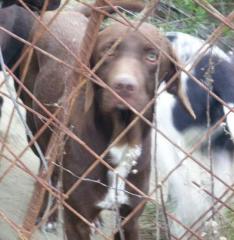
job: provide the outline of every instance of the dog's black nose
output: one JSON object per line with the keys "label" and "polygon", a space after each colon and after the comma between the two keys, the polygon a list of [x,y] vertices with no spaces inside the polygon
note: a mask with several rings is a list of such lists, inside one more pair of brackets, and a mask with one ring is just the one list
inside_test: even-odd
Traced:
{"label": "dog's black nose", "polygon": [[114,79],[112,87],[118,94],[123,95],[130,95],[135,93],[137,89],[137,82],[134,77],[126,75],[119,75],[121,76],[116,76]]}
{"label": "dog's black nose", "polygon": [[129,92],[134,92],[135,88],[135,86],[131,84],[121,83],[116,83],[118,84],[114,84],[114,90],[116,90],[118,92],[125,91],[131,93]]}

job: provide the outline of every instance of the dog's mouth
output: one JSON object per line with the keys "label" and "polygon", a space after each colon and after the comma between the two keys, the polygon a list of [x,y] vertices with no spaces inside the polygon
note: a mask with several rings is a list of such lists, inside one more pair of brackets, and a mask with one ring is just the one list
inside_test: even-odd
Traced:
{"label": "dog's mouth", "polygon": [[129,105],[133,107],[134,108],[138,108],[137,105],[138,105],[137,103],[137,99],[133,96],[126,96],[120,95],[120,97],[125,101],[121,101],[120,99],[115,98],[112,100],[112,104],[115,109],[126,110],[130,109],[129,108]]}
{"label": "dog's mouth", "polygon": [[[113,104],[114,108],[122,110],[126,110],[130,108],[123,102],[117,99],[113,101]],[[131,105],[131,101],[128,100],[127,102],[127,99],[124,99],[127,103]]]}
{"label": "dog's mouth", "polygon": [[130,123],[133,117],[133,112],[129,109],[127,109],[119,108],[117,106],[116,111],[117,115],[121,123],[122,122],[123,124],[127,124]]}
{"label": "dog's mouth", "polygon": [[120,111],[127,112],[127,111],[134,112],[130,109],[132,108],[139,112],[143,110],[148,101],[148,99],[144,94],[138,95],[140,94],[135,94],[124,96],[119,94],[119,95],[122,99],[122,100],[113,95],[106,91],[103,91],[102,94],[102,102],[101,106],[104,112]]}

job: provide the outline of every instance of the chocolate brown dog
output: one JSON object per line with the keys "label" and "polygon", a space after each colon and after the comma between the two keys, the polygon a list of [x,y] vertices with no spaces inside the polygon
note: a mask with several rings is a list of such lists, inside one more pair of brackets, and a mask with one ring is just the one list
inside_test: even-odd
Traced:
{"label": "chocolate brown dog", "polygon": [[[167,81],[177,72],[177,67],[155,46],[159,46],[162,50],[176,60],[175,56],[167,39],[151,24],[143,23],[137,31],[119,23],[115,23],[107,27],[99,33],[96,45],[92,56],[91,68],[96,64],[120,36],[125,35],[122,40],[115,49],[109,53],[106,59],[96,72],[99,78],[137,111],[141,111],[154,96],[156,86],[155,79],[157,74],[160,82]],[[75,210],[89,221],[93,223],[103,209],[111,209],[118,206],[121,217],[125,218],[143,199],[133,194],[139,194],[125,183],[122,178],[126,179],[147,195],[149,185],[150,163],[151,158],[150,153],[151,144],[150,133],[150,127],[142,120],[138,120],[136,124],[124,135],[118,143],[111,147],[104,160],[114,168],[114,172],[110,171],[101,163],[86,177],[97,182],[83,181],[72,193],[67,201]],[[93,83],[93,96],[88,96],[92,100],[89,108],[85,110],[85,91],[81,91],[79,97],[77,97],[70,121],[70,125],[77,136],[100,156],[113,141],[131,122],[136,115],[107,89]],[[71,69],[36,51],[25,83],[34,94],[49,110],[53,112],[63,93],[66,82],[77,76]],[[96,159],[93,155],[75,141],[69,138],[66,142],[63,161],[65,170],[63,180],[64,191],[67,192],[77,180]],[[79,53],[80,46],[87,24],[87,20],[83,15],[73,12],[63,12],[56,20],[49,29],[69,47],[72,52]],[[65,220],[67,239],[72,240],[90,240],[90,227],[65,208]],[[39,47],[72,65],[75,65],[75,58],[69,53],[49,34],[45,34],[38,44]],[[124,239],[133,240],[139,239],[138,226],[138,218],[143,210],[143,206],[123,228]],[[40,128],[43,123],[38,118],[28,115],[28,119],[32,129],[36,130]],[[184,100],[178,78],[170,90],[178,97]],[[51,133],[49,129],[38,141],[45,151]],[[28,97],[24,95],[25,102],[35,110],[43,114],[39,106]],[[152,122],[154,105],[143,114],[148,120]],[[45,21],[49,21],[51,14],[47,14]],[[116,233],[115,239],[120,239],[120,234]]]}

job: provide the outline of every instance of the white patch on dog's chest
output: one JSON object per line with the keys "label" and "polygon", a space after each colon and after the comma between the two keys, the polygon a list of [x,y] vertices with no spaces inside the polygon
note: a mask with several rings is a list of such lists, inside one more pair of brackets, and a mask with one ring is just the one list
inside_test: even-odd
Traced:
{"label": "white patch on dog's chest", "polygon": [[140,157],[142,150],[142,145],[137,145],[133,147],[129,147],[127,144],[119,147],[114,147],[110,149],[111,163],[116,165],[114,172],[110,170],[108,172],[108,184],[109,188],[107,193],[103,200],[96,205],[99,207],[105,209],[113,209],[117,206],[115,205],[128,204],[128,197],[125,191],[125,183],[120,177],[124,178],[126,179],[130,172],[137,174],[137,169],[136,167],[138,158]]}

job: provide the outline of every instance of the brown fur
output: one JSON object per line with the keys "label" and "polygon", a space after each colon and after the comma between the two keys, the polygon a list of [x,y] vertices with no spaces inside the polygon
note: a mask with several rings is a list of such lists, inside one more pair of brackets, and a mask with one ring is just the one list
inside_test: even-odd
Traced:
{"label": "brown fur", "polygon": [[[136,0],[135,1],[129,0],[112,0],[111,2],[113,6],[120,7],[127,10],[129,9],[134,12],[138,12],[142,11],[144,7],[144,3],[142,1]],[[87,17],[90,17],[92,8],[89,7],[83,4],[76,2],[73,7],[74,11],[78,11],[77,10],[83,14]],[[111,7],[108,6],[104,7],[100,7],[100,10],[108,12],[110,14],[115,13],[114,9]]]}
{"label": "brown fur", "polygon": [[[137,32],[131,30],[110,56],[97,71],[97,75],[109,86],[113,89],[133,107],[140,112],[154,95],[155,83],[155,75],[160,61],[159,77],[161,81],[166,79],[176,72],[175,66],[151,44]],[[93,100],[88,111],[84,111],[85,94],[83,90],[76,100],[70,123],[74,128],[74,133],[84,141],[92,149],[99,155],[103,152],[120,132],[125,129],[134,117],[134,114],[106,89],[93,84],[94,94]],[[77,76],[69,69],[48,58],[37,52],[34,57],[31,68],[26,80],[26,84],[34,94],[50,111],[54,112],[53,104],[58,102],[63,93],[64,85],[67,80]],[[150,128],[141,119],[125,136],[118,144],[128,143],[129,145],[142,144],[142,153],[138,159],[137,174],[130,173],[126,178],[144,193],[148,193],[150,166]],[[101,185],[83,181],[79,187],[72,193],[67,201],[72,207],[89,221],[93,222],[102,210],[96,206],[105,196],[107,189]],[[86,19],[80,13],[62,13],[51,27],[52,32],[57,36],[75,53],[79,52],[80,45],[87,23]],[[75,141],[68,139],[65,146],[64,167],[70,170],[77,176],[81,176],[88,167],[94,162],[95,158]],[[117,38],[126,31],[127,27],[120,24],[112,24],[99,34],[97,42],[92,58],[91,65],[94,66],[104,53]],[[65,217],[66,233],[69,240],[90,240],[90,228],[65,208]],[[71,64],[75,63],[74,58],[63,49],[50,35],[46,34],[37,45],[43,49]],[[155,27],[149,24],[144,24],[140,27],[140,31],[166,51],[169,55],[174,56],[167,40],[158,31]],[[139,240],[138,225],[138,219],[143,209],[142,207],[132,219],[123,227],[126,240]],[[100,163],[89,175],[88,178],[100,181],[108,186],[107,175],[108,169]],[[129,194],[129,204],[120,206],[120,214],[124,218],[143,200]],[[65,192],[76,182],[77,178],[64,171],[63,183]],[[29,125],[36,131],[42,124],[40,120],[28,114]],[[48,130],[39,140],[44,152],[51,132]],[[41,112],[40,108],[25,95],[23,100],[36,111]],[[153,105],[145,114],[146,118],[152,121],[153,111]],[[111,158],[108,154],[104,159],[115,168],[111,162]],[[128,74],[126,78],[119,77],[121,72]],[[115,239],[120,239],[119,233],[115,235]],[[131,188],[127,187],[128,191],[135,193]],[[155,52],[156,59],[151,59]],[[51,18],[48,13],[46,21]]]}

